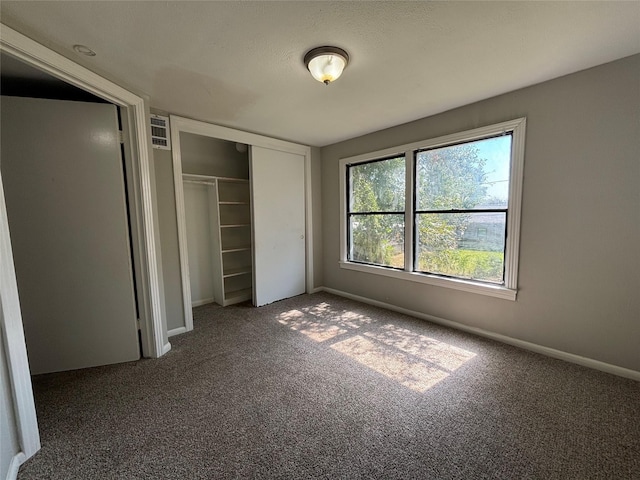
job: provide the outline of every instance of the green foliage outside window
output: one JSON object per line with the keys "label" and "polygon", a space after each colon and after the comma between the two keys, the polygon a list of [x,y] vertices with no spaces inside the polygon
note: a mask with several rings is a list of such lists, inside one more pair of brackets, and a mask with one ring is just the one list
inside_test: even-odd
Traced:
{"label": "green foliage outside window", "polygon": [[404,267],[404,214],[394,215],[389,212],[404,212],[405,204],[405,161],[403,156],[391,159],[355,165],[350,168],[351,194],[349,211],[359,213],[370,212],[366,215],[355,215],[350,218],[351,234],[351,253],[350,260],[402,268]]}
{"label": "green foliage outside window", "polygon": [[[415,167],[415,205],[417,213],[415,221],[416,249],[415,270],[452,276],[501,283],[503,279],[506,213],[473,213],[477,209],[507,209],[507,196],[490,191],[486,160],[477,145],[480,141],[417,152]],[[405,161],[404,156],[349,166],[350,196],[350,249],[349,260],[388,266],[404,269]]]}
{"label": "green foliage outside window", "polygon": [[[471,213],[424,213],[417,216],[417,236],[418,240],[416,270],[464,278],[477,279],[501,283],[503,274],[504,238],[492,243],[488,240],[477,241],[473,244],[474,250],[464,248],[467,231],[471,223],[477,224],[480,217]],[[481,206],[488,207],[486,160],[480,156],[478,148],[471,142],[417,153],[416,163],[416,209],[425,211],[473,210]],[[504,224],[499,224],[504,215],[497,217],[484,215],[497,223],[493,228],[504,231]],[[506,207],[506,199],[493,199],[499,208]]]}

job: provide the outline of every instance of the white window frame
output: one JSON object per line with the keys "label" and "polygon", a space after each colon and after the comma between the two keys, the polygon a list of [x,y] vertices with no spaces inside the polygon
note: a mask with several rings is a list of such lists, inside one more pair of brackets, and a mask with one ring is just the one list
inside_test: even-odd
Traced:
{"label": "white window frame", "polygon": [[[341,159],[339,171],[340,179],[340,268],[374,274],[505,299],[516,301],[517,290],[522,193],[524,164],[526,119],[525,117],[470,130]],[[512,134],[509,196],[508,203],[507,235],[505,247],[505,270],[504,285],[495,285],[477,281],[445,277],[413,271],[413,223],[414,153],[418,150],[448,146],[454,144],[475,141],[508,133]],[[402,154],[404,152],[406,165],[405,244],[405,269],[401,270],[348,261],[347,242],[348,229],[347,224],[347,167],[351,165]]]}

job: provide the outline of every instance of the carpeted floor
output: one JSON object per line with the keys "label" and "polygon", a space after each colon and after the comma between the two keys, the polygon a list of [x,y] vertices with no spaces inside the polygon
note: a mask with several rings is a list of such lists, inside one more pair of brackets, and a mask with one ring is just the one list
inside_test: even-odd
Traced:
{"label": "carpeted floor", "polygon": [[305,295],[256,309],[246,304],[223,308],[212,304],[194,309],[194,331],[171,339],[173,348],[164,358],[33,377],[43,450],[21,467],[18,479],[222,479],[230,478],[523,479],[640,479],[640,383],[549,358],[332,295],[323,294]]}

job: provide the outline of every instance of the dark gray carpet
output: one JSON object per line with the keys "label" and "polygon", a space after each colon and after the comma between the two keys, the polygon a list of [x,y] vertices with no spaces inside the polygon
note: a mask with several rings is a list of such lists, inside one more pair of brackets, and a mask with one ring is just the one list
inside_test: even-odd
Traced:
{"label": "dark gray carpet", "polygon": [[301,296],[257,309],[246,304],[223,308],[211,304],[194,310],[195,331],[172,339],[173,351],[160,359],[33,377],[43,449],[20,469],[19,479],[345,478],[470,479],[488,478],[587,479],[640,479],[640,383],[549,358],[334,296],[323,293]]}

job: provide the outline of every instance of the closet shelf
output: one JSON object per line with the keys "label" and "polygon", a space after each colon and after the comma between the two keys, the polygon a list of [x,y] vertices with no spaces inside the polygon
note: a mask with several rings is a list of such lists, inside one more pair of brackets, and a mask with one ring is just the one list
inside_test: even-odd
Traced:
{"label": "closet shelf", "polygon": [[217,177],[218,183],[222,183],[226,182],[227,183],[243,183],[248,184],[250,180],[246,179],[235,178],[225,177]]}
{"label": "closet shelf", "polygon": [[247,245],[243,246],[240,246],[228,248],[224,248],[220,251],[224,254],[225,253],[237,252],[242,251],[246,251],[251,249],[251,245]]}
{"label": "closet shelf", "polygon": [[252,296],[252,288],[247,288],[249,289],[245,289],[233,291],[229,291],[225,292],[225,300],[229,300],[242,301],[242,299],[250,300]]}
{"label": "closet shelf", "polygon": [[199,174],[183,173],[182,176],[183,180],[202,181],[211,184],[224,182],[227,183],[249,183],[249,179],[245,179],[226,177],[221,177],[206,175]]}
{"label": "closet shelf", "polygon": [[233,268],[229,268],[225,270],[224,269],[223,276],[225,278],[241,275],[250,274],[252,273],[252,271],[251,266],[247,266],[245,267]]}
{"label": "closet shelf", "polygon": [[[214,263],[213,274],[213,290],[215,301],[221,305],[225,306],[252,299],[252,253],[250,193],[249,183],[248,179],[236,179],[215,177],[211,193],[208,198],[212,205],[210,220],[212,239],[212,247],[217,259]],[[189,180],[204,181],[199,176]]]}

